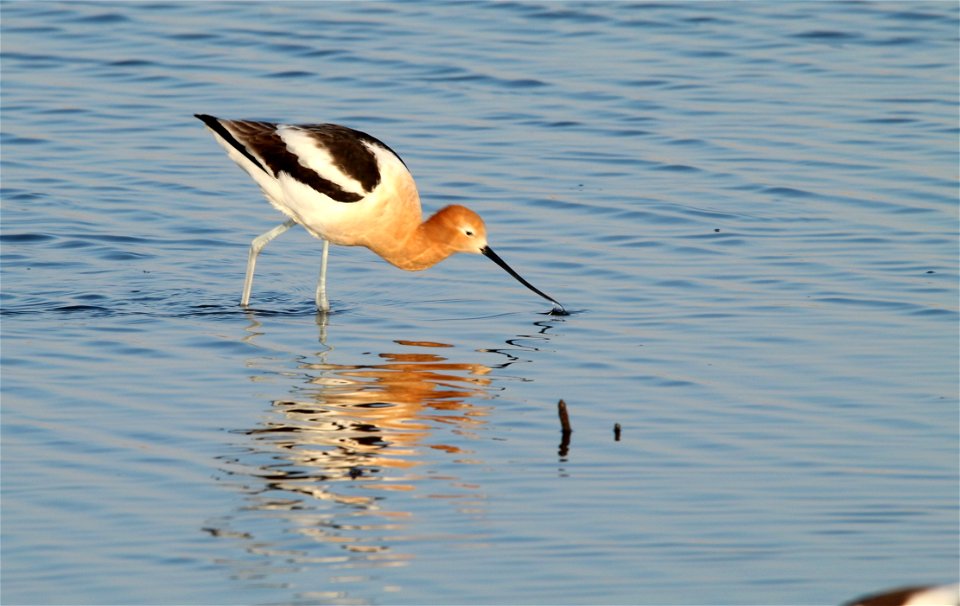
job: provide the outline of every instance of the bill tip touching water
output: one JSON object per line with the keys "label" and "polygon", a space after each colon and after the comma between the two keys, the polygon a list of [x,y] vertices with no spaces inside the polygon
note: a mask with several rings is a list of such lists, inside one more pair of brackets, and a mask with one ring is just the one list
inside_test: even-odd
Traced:
{"label": "bill tip touching water", "polygon": [[426,269],[457,253],[474,253],[486,256],[530,290],[553,304],[551,315],[569,315],[563,305],[531,284],[499,257],[488,244],[485,224],[477,213],[461,205],[446,206],[424,221],[419,196],[413,177],[400,157],[384,143],[365,133],[334,124],[310,124],[296,125],[247,120],[226,120],[203,114],[195,114],[206,125],[229,156],[257,182],[270,204],[286,216],[286,221],[254,239],[251,244],[241,302],[241,306],[248,307],[257,256],[265,245],[298,223],[324,243],[316,292],[316,304],[319,311],[330,311],[326,290],[326,274],[329,244],[366,247],[396,267],[411,271]]}

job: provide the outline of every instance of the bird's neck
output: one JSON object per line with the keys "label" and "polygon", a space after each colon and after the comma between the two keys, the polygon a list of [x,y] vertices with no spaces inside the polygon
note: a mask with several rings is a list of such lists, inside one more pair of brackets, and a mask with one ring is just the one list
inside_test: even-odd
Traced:
{"label": "bird's neck", "polygon": [[426,269],[449,257],[454,251],[447,246],[443,244],[442,227],[435,214],[427,220],[421,223],[408,233],[406,238],[398,238],[395,245],[385,250],[374,250],[386,260],[397,267],[410,271],[417,271]]}

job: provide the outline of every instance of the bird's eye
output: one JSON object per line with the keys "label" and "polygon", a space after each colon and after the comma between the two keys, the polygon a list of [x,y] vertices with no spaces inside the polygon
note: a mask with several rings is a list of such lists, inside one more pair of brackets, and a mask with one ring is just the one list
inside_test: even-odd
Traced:
{"label": "bird's eye", "polygon": [[466,229],[464,232],[466,236],[471,237],[474,235],[474,231],[470,229]]}

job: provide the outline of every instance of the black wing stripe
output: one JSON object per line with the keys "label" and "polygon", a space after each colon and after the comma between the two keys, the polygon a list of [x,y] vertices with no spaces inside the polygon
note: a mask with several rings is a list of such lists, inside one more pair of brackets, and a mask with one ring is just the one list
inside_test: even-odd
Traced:
{"label": "black wing stripe", "polygon": [[317,146],[326,150],[339,170],[359,183],[366,192],[372,192],[379,183],[381,178],[377,158],[365,143],[369,142],[384,146],[368,135],[359,131],[333,124],[318,124],[316,125],[305,125],[296,127],[307,133]]}
{"label": "black wing stripe", "polygon": [[350,203],[362,200],[365,196],[357,193],[346,191],[338,184],[323,177],[315,171],[301,164],[299,158],[288,149],[286,144],[275,130],[271,129],[268,134],[264,133],[251,142],[256,150],[275,174],[282,172],[286,173],[296,180],[310,187],[316,191],[336,201]]}
{"label": "black wing stripe", "polygon": [[270,174],[256,158],[224,127],[217,118],[209,115],[201,114],[195,114],[195,116],[202,121],[235,149],[248,159],[256,166],[266,173]]}

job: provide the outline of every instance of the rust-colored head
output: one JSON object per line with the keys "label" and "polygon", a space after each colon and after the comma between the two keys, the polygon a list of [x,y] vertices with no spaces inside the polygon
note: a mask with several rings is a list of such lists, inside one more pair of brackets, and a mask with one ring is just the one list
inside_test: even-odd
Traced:
{"label": "rust-colored head", "polygon": [[483,220],[474,212],[463,206],[453,205],[441,209],[417,227],[407,238],[400,240],[383,239],[374,241],[368,246],[387,261],[404,270],[417,271],[430,267],[456,253],[463,252],[481,254],[486,246],[486,230]]}
{"label": "rust-colored head", "polygon": [[460,252],[480,254],[487,245],[486,227],[481,217],[476,213],[468,208],[458,205],[451,205],[440,210],[427,220],[425,227],[430,241],[447,250],[447,255]]}

